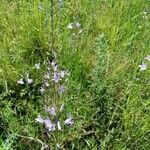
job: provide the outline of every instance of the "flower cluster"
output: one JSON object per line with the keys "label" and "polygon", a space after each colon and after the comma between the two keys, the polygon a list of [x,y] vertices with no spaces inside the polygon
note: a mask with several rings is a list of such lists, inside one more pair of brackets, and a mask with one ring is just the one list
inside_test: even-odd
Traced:
{"label": "flower cluster", "polygon": [[[143,62],[141,63],[143,64],[139,65],[140,71],[143,71],[147,69],[148,65],[147,63]],[[150,55],[147,55],[145,58],[146,61],[150,61]]]}
{"label": "flower cluster", "polygon": [[22,85],[26,83],[31,84],[33,83],[33,78],[32,80],[29,76],[29,74],[27,74],[26,77],[22,77],[22,78],[18,80],[18,84],[21,84]]}
{"label": "flower cluster", "polygon": [[143,19],[148,19],[149,12],[150,11],[146,9],[142,11],[141,14]]}
{"label": "flower cluster", "polygon": [[[66,83],[70,74],[68,71],[69,70],[60,70],[59,71],[58,66],[53,60],[52,62],[48,62],[47,68],[42,78],[43,82],[41,87],[39,87],[39,92],[42,94],[46,92],[46,90],[49,90],[51,85],[52,87],[55,84],[57,84],[56,89],[59,94],[61,94],[65,92],[66,88],[64,85],[63,80]],[[29,74],[27,74],[26,77],[23,77],[17,81],[18,83],[18,84],[22,85],[26,83],[31,84],[33,83],[33,78],[32,80],[29,76]],[[40,70],[41,69],[41,65],[42,64],[38,63],[33,67],[37,70]]]}
{"label": "flower cluster", "polygon": [[47,114],[46,118],[44,118],[39,114],[37,118],[36,119],[37,122],[44,125],[47,130],[49,131],[62,130],[62,124],[65,125],[73,125],[74,123],[74,121],[72,117],[71,116],[67,118],[63,121],[59,121],[61,120],[57,117],[61,115],[58,114],[62,113],[62,112],[64,109],[64,104],[62,105],[61,106],[58,112],[56,111],[55,107],[51,106],[53,107],[45,107],[45,111]]}
{"label": "flower cluster", "polygon": [[67,27],[68,29],[79,28],[81,27],[81,24],[78,22],[74,23],[69,23]]}
{"label": "flower cluster", "polygon": [[67,70],[60,70],[58,69],[58,65],[53,61],[51,62],[49,62],[48,65],[47,71],[45,73],[43,77],[44,81],[42,86],[41,86],[39,90],[42,94],[43,93],[48,89],[50,88],[47,88],[55,84],[57,92],[60,94],[66,91],[64,90],[66,89],[63,82],[64,81],[66,82],[70,74]]}
{"label": "flower cluster", "polygon": [[[81,29],[81,24],[78,22],[71,22],[73,23],[69,23],[67,27],[69,30],[77,29],[77,30],[79,34],[83,32],[83,29]],[[74,34],[75,34],[75,33],[74,32]]]}
{"label": "flower cluster", "polygon": [[[64,104],[59,107],[57,107],[61,102],[59,101],[60,97],[62,102],[62,96],[61,96],[66,90],[66,84],[70,75],[69,71],[64,69],[61,69],[60,71],[58,64],[54,61],[49,61],[42,65],[39,63],[35,64],[34,67],[34,68],[39,75],[39,71],[41,70],[42,74],[40,80],[40,85],[36,88],[38,89],[38,93],[40,93],[43,95],[44,101],[46,105],[44,109],[45,117],[43,117],[40,113],[35,120],[39,123],[43,125],[48,132],[57,130],[60,131],[66,125],[71,126],[74,124],[74,120],[72,116],[67,116],[69,117],[64,118],[63,112],[64,108]],[[27,74],[26,77],[22,78],[18,80],[18,84],[23,85],[21,84],[26,84],[24,83],[39,85],[35,82],[38,80],[34,80],[29,77],[29,74]],[[51,106],[51,107],[49,106],[50,104]]]}

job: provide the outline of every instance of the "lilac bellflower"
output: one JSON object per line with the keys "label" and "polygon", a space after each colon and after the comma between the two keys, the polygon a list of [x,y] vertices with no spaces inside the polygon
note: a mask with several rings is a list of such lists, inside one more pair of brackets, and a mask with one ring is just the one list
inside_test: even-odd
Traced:
{"label": "lilac bellflower", "polygon": [[65,87],[64,86],[60,86],[58,90],[58,93],[61,94],[65,92]]}
{"label": "lilac bellflower", "polygon": [[147,65],[143,63],[144,64],[139,65],[140,69],[140,71],[143,71],[147,69]]}
{"label": "lilac bellflower", "polygon": [[48,112],[53,116],[56,116],[56,111],[54,107],[49,107],[45,110]]}
{"label": "lilac bellflower", "polygon": [[72,117],[70,117],[68,118],[63,122],[67,125],[73,125],[74,123],[74,121]]}
{"label": "lilac bellflower", "polygon": [[54,71],[53,79],[52,80],[56,83],[58,83],[61,79],[59,73],[55,72]]}
{"label": "lilac bellflower", "polygon": [[55,124],[52,123],[50,119],[50,118],[47,117],[44,121],[45,127],[50,131],[54,131],[55,129]]}
{"label": "lilac bellflower", "polygon": [[39,114],[37,118],[35,120],[40,123],[44,123],[44,119],[42,118],[40,114]]}

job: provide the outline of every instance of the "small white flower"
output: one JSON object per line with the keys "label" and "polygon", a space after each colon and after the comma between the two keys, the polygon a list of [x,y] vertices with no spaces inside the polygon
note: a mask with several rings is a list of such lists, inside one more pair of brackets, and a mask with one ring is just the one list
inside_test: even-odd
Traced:
{"label": "small white flower", "polygon": [[44,123],[44,119],[42,118],[40,114],[39,114],[37,118],[35,120],[40,123]]}
{"label": "small white flower", "polygon": [[144,64],[139,65],[140,69],[140,71],[143,71],[147,69],[147,65],[143,63]]}
{"label": "small white flower", "polygon": [[58,120],[57,124],[58,130],[61,130],[60,120],[59,122]]}
{"label": "small white flower", "polygon": [[43,94],[45,91],[45,90],[42,86],[39,91]]}
{"label": "small white flower", "polygon": [[33,79],[27,78],[27,83],[29,84],[33,83]]}
{"label": "small white flower", "polygon": [[24,83],[23,78],[22,77],[19,81],[18,79],[18,84],[19,84],[23,85]]}
{"label": "small white flower", "polygon": [[45,79],[50,79],[50,73],[46,73],[44,76]]}
{"label": "small white flower", "polygon": [[40,69],[40,63],[36,63],[38,64],[35,64],[35,68],[38,70]]}
{"label": "small white flower", "polygon": [[80,28],[81,25],[78,21],[76,24],[77,28]]}
{"label": "small white flower", "polygon": [[149,61],[150,61],[150,55],[148,55],[144,58]]}
{"label": "small white flower", "polygon": [[69,23],[67,27],[69,29],[73,29],[73,27],[72,23]]}
{"label": "small white flower", "polygon": [[55,72],[54,71],[54,75],[52,80],[56,83],[57,83],[61,80],[60,75],[59,73]]}
{"label": "small white flower", "polygon": [[67,125],[73,125],[74,123],[74,121],[72,117],[70,117],[68,118],[63,122]]}
{"label": "small white flower", "polygon": [[47,109],[47,113],[48,111],[51,115],[55,116],[56,114],[55,108],[53,107],[48,107]]}
{"label": "small white flower", "polygon": [[65,92],[65,87],[64,86],[60,86],[58,89],[58,93],[60,93],[61,94]]}
{"label": "small white flower", "polygon": [[54,125],[48,117],[46,117],[48,118],[44,120],[45,127],[50,131],[54,131],[55,129],[55,123]]}
{"label": "small white flower", "polygon": [[60,73],[60,75],[63,79],[66,73],[63,69]]}
{"label": "small white flower", "polygon": [[57,71],[58,65],[54,62],[52,62],[51,65],[54,71]]}

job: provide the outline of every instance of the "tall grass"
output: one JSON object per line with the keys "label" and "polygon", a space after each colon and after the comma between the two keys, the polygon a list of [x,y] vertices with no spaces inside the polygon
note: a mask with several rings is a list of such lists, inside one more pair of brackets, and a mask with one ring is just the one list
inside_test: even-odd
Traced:
{"label": "tall grass", "polygon": [[[8,150],[12,149],[17,150],[29,149],[33,150],[42,149],[41,141],[49,145],[50,149],[58,149],[58,143],[61,149],[93,149],[134,150],[149,150],[150,130],[150,116],[150,98],[149,63],[146,71],[139,71],[139,65],[143,62],[145,57],[150,54],[149,47],[149,1],[135,0],[97,0],[93,1],[89,0],[66,0],[61,2],[44,0],[45,1],[36,0],[32,1],[22,0],[8,0],[10,1],[1,0],[0,11],[0,149]],[[55,136],[49,138],[42,128],[35,120],[38,113],[43,111],[44,103],[44,97],[38,92],[38,88],[41,84],[41,76],[43,75],[45,62],[56,60],[62,69],[67,68],[70,72],[70,76],[67,89],[67,95],[62,97],[61,101],[65,101],[66,105],[65,112],[65,116],[70,112],[74,117],[74,125],[70,128],[66,128],[59,132],[51,134]],[[21,77],[29,72],[36,82],[35,86],[29,87],[21,87],[16,83]],[[79,22],[80,28],[74,27],[70,30],[67,26],[71,23],[74,25]],[[38,73],[35,69],[34,65],[39,62],[42,66]],[[47,97],[52,96],[48,92]]]}

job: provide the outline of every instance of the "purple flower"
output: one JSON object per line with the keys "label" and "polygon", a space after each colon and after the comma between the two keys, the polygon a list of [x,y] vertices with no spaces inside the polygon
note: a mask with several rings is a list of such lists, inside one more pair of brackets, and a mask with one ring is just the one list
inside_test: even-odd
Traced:
{"label": "purple flower", "polygon": [[44,123],[44,119],[42,118],[40,114],[39,114],[37,118],[35,120],[40,123]]}
{"label": "purple flower", "polygon": [[19,84],[23,85],[24,83],[23,78],[22,77],[19,81],[18,79],[18,84]]}
{"label": "purple flower", "polygon": [[56,111],[54,107],[48,107],[46,111],[50,113],[51,115],[55,116],[56,115]]}
{"label": "purple flower", "polygon": [[65,87],[64,86],[60,86],[58,90],[58,91],[61,95],[64,91],[65,93]]}
{"label": "purple flower", "polygon": [[59,73],[59,74],[61,78],[64,78],[66,76],[70,76],[70,72],[69,74],[68,69],[67,71],[63,70]]}
{"label": "purple flower", "polygon": [[143,71],[147,69],[147,65],[143,63],[144,64],[139,65],[140,69],[140,71]]}
{"label": "purple flower", "polygon": [[63,79],[66,73],[64,70],[60,72],[60,75]]}
{"label": "purple flower", "polygon": [[74,123],[74,121],[72,117],[70,117],[68,118],[63,122],[67,125],[73,125]]}
{"label": "purple flower", "polygon": [[27,83],[29,84],[33,83],[33,79],[27,78]]}
{"label": "purple flower", "polygon": [[45,127],[50,131],[54,131],[55,129],[55,123],[54,125],[48,117],[44,120]]}
{"label": "purple flower", "polygon": [[52,80],[56,81],[55,82],[55,83],[59,82],[60,79],[61,81],[60,75],[58,73],[54,72],[54,75]]}

